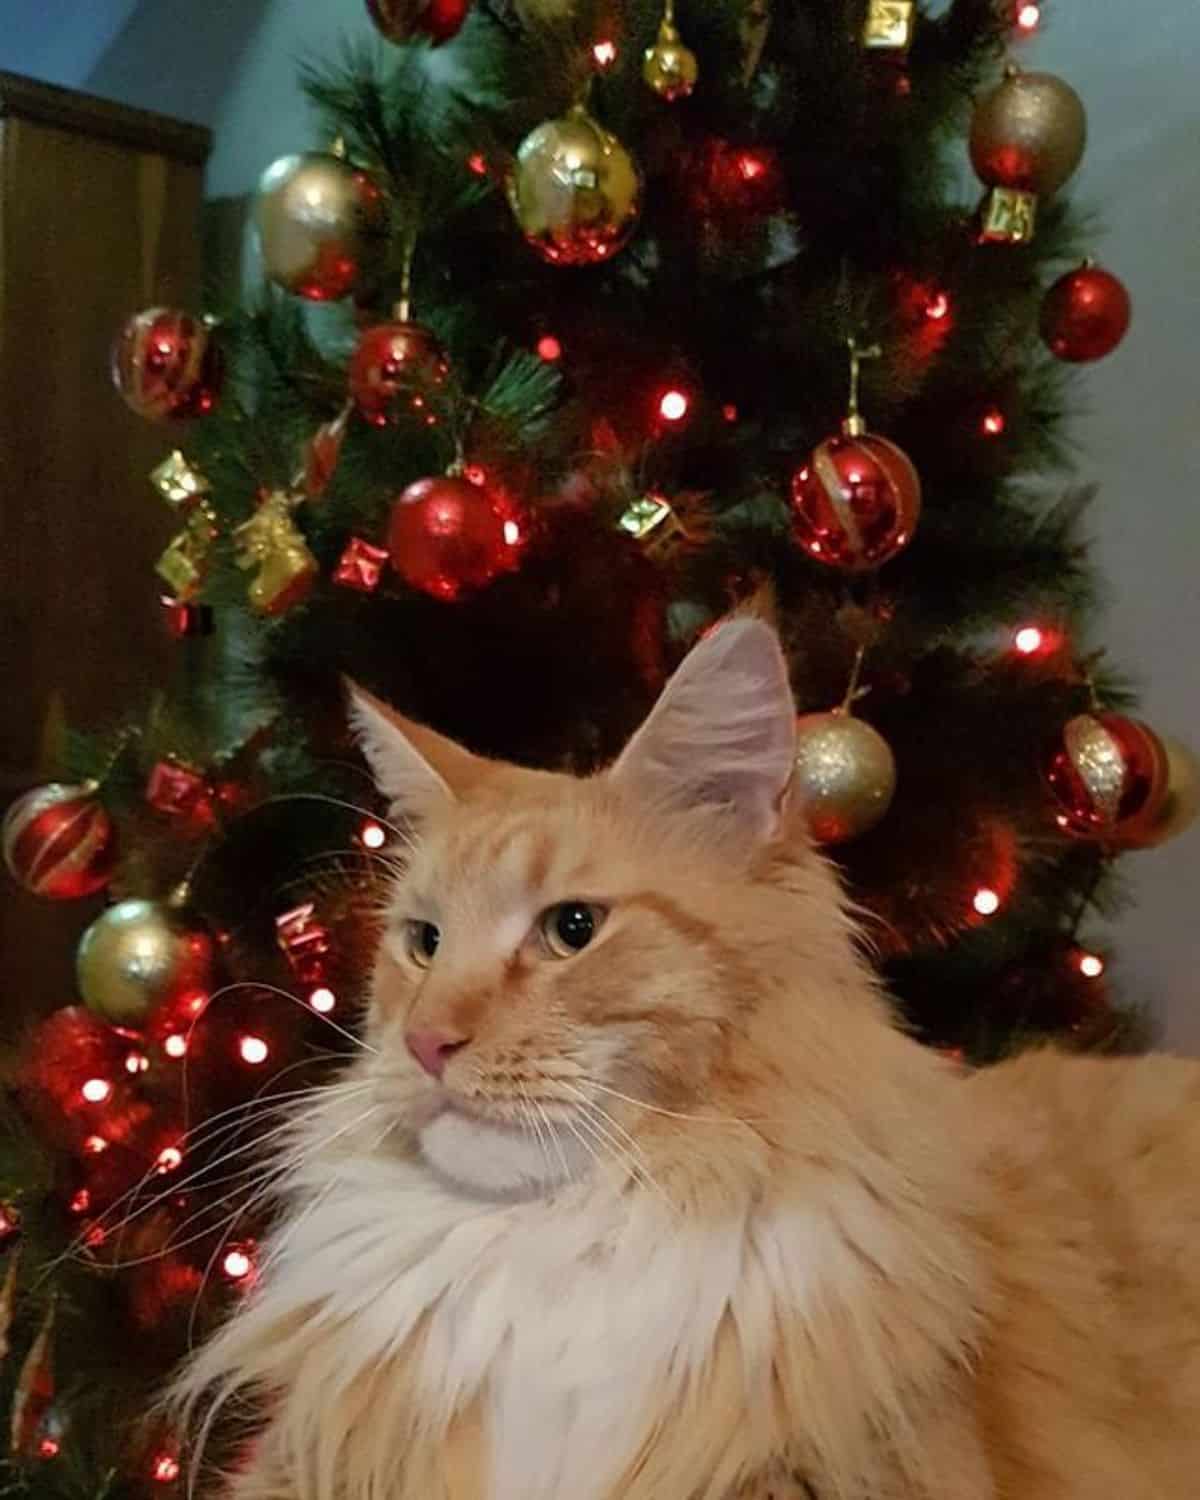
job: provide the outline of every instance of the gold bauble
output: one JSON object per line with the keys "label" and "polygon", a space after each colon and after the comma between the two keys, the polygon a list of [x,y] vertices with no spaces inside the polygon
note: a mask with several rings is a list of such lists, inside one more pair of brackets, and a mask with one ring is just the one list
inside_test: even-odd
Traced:
{"label": "gold bauble", "polygon": [[655,43],[643,53],[642,77],[650,89],[660,97],[669,102],[688,97],[694,89],[699,76],[699,66],[695,54],[682,42],[679,32],[672,22],[664,17],[661,23]]}
{"label": "gold bauble", "polygon": [[206,993],[211,985],[214,946],[208,933],[176,905],[136,898],[122,901],[108,909],[85,930],[78,947],[76,963],[78,990],[88,1008],[111,1024],[137,1026],[159,1005],[193,991]]}
{"label": "gold bauble", "polygon": [[896,769],[893,754],[885,739],[870,725],[841,710],[800,716],[796,725],[796,753],[793,783],[816,842],[833,845],[856,837],[879,823],[890,807],[896,784]]}
{"label": "gold bauble", "polygon": [[626,243],[636,224],[640,206],[641,180],[632,158],[616,138],[600,126],[582,106],[575,106],[564,116],[536,127],[520,144],[508,186],[511,207],[529,245],[548,262],[565,265],[588,265],[608,261]]}
{"label": "gold bauble", "polygon": [[1043,195],[1054,193],[1072,176],[1083,156],[1087,135],[1086,111],[1077,93],[1062,79],[1053,74],[1010,70],[1002,82],[976,104],[971,124],[970,155],[978,176],[990,186]]}
{"label": "gold bauble", "polygon": [[382,251],[387,220],[387,204],[379,183],[335,153],[310,152],[282,157],[267,168],[260,181],[255,211],[266,275],[286,290],[311,301],[340,300],[368,280]]}

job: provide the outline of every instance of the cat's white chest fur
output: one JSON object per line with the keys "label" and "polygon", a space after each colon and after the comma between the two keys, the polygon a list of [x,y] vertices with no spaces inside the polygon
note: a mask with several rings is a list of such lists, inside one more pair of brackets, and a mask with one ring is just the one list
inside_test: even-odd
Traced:
{"label": "cat's white chest fur", "polygon": [[602,1184],[572,1186],[551,1200],[497,1206],[456,1195],[416,1163],[357,1166],[311,1213],[288,1229],[267,1297],[322,1307],[318,1318],[337,1345],[335,1365],[346,1383],[399,1350],[423,1321],[418,1385],[426,1429],[437,1431],[478,1394],[482,1399],[491,1457],[490,1500],[598,1500],[609,1493],[665,1412],[677,1409],[709,1360],[721,1319],[732,1317],[742,1358],[748,1402],[766,1394],[781,1300],[799,1313],[832,1249],[829,1231],[806,1214],[761,1216],[732,1203],[721,1222],[692,1223],[650,1192],[624,1193]]}

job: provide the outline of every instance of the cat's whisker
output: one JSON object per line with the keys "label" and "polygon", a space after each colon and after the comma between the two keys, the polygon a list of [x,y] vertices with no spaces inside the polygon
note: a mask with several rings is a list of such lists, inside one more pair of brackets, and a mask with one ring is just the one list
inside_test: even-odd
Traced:
{"label": "cat's whisker", "polygon": [[271,1173],[266,1183],[233,1217],[221,1240],[208,1260],[197,1291],[189,1323],[189,1340],[193,1334],[196,1315],[218,1259],[227,1245],[236,1222],[277,1188],[278,1184],[294,1172],[315,1154],[323,1152],[340,1138],[361,1126],[383,1106],[375,1102],[355,1118],[329,1135],[288,1157]]}
{"label": "cat's whisker", "polygon": [[559,1158],[564,1182],[569,1181],[572,1174],[558,1134],[545,1112],[544,1108],[538,1101],[531,1099],[535,1114],[541,1121],[548,1137],[553,1145]]}
{"label": "cat's whisker", "polygon": [[576,1088],[564,1080],[560,1080],[560,1086],[578,1102],[582,1107],[598,1116],[627,1143],[628,1147],[643,1162],[647,1157],[644,1148],[614,1116],[593,1100],[582,1090]]}
{"label": "cat's whisker", "polygon": [[378,1050],[328,1016],[312,1009],[311,1005],[300,997],[279,986],[257,980],[232,982],[214,991],[209,997],[205,1009],[191,1025],[193,1030],[214,1003],[225,996],[240,989],[248,988],[273,994],[286,1000],[302,1009],[309,1015],[317,1018],[332,1030],[356,1047],[370,1054],[377,1055]]}
{"label": "cat's whisker", "polygon": [[[166,1186],[107,1229],[106,1234],[121,1236],[135,1221],[165,1202],[198,1187],[207,1189],[254,1174],[260,1170],[260,1164],[253,1161],[237,1170],[214,1177],[210,1175],[239,1157],[262,1148],[295,1128],[295,1120],[289,1117],[253,1140],[232,1148],[202,1165],[181,1179],[174,1179]],[[177,1228],[182,1228],[207,1212],[232,1198],[239,1189],[225,1195],[215,1203],[205,1204]],[[92,1223],[91,1229],[104,1228],[114,1206]],[[350,1099],[369,1089],[370,1085],[360,1084],[343,1096]],[[246,1125],[247,1121],[234,1121],[226,1133],[235,1133]],[[70,1249],[77,1250],[86,1245],[86,1238],[80,1238]]]}
{"label": "cat's whisker", "polygon": [[725,1125],[750,1126],[757,1124],[773,1123],[764,1117],[712,1116],[690,1114],[671,1110],[623,1093],[592,1078],[586,1078],[587,1086],[617,1098],[634,1106],[662,1116],[686,1122]]}
{"label": "cat's whisker", "polygon": [[[116,1199],[55,1257],[43,1268],[42,1279],[65,1264],[83,1258],[88,1236],[100,1228],[107,1233],[120,1231],[143,1213],[200,1182],[227,1158],[218,1156],[182,1177],[172,1175],[169,1183],[117,1223],[112,1222],[127,1204],[136,1203],[139,1194],[156,1179],[165,1175],[159,1163],[150,1164],[141,1178]],[[255,1097],[222,1110],[182,1136],[178,1143],[179,1148],[190,1153],[203,1147],[209,1149],[224,1136],[232,1136],[270,1116],[280,1101],[298,1100],[313,1095],[317,1088],[305,1088]],[[319,1086],[323,1092],[345,1089],[346,1085]],[[213,1186],[224,1179],[209,1180],[204,1186]],[[364,1087],[355,1083],[353,1091]]]}
{"label": "cat's whisker", "polygon": [[547,1146],[543,1136],[541,1125],[533,1109],[524,1087],[519,1085],[520,1097],[518,1101],[522,1116],[523,1127],[531,1133],[537,1144],[543,1160],[547,1185],[552,1181],[553,1171]]}
{"label": "cat's whisker", "polygon": [[582,1110],[573,1116],[566,1116],[567,1124],[587,1129],[594,1139],[603,1145],[611,1157],[633,1181],[642,1183],[656,1193],[668,1207],[673,1207],[664,1190],[645,1166],[621,1146],[619,1140],[597,1119]]}

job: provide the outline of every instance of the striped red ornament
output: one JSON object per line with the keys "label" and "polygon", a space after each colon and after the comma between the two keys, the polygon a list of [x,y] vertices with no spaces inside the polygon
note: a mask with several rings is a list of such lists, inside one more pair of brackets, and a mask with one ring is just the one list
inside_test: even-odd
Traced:
{"label": "striped red ornament", "polygon": [[77,785],[53,783],[35,788],[13,802],[4,819],[2,834],[4,861],[10,873],[26,890],[49,899],[70,900],[90,895],[103,887],[110,879],[115,859],[115,835],[110,817],[96,796],[97,786],[93,781]]}
{"label": "striped red ornament", "polygon": [[900,552],[911,541],[921,508],[921,484],[913,463],[898,446],[877,434],[844,432],[825,440],[792,476],[793,531],[800,546],[814,560],[850,573],[875,569]]}
{"label": "striped red ornament", "polygon": [[115,387],[131,410],[145,419],[159,421],[191,419],[205,415],[215,407],[222,383],[224,367],[221,351],[205,321],[175,308],[153,307],[131,317],[118,334],[111,352],[111,373]]}

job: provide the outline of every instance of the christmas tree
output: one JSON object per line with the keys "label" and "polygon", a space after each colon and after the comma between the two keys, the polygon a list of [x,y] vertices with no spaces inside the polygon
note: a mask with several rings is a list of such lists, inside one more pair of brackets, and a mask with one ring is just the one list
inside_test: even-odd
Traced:
{"label": "christmas tree", "polygon": [[[816,839],[840,866],[887,984],[918,1037],[980,1065],[1038,1037],[1075,1047],[1135,1048],[1145,1028],[1111,993],[1092,924],[1112,899],[1114,857],[1178,833],[1197,811],[1195,762],[1130,715],[1127,690],[1090,635],[1096,587],[1079,534],[1088,494],[1063,473],[1070,369],[1113,351],[1130,321],[1125,288],[1096,264],[1062,193],[1086,145],[1083,105],[1065,80],[1010,65],[1038,9],[1001,0],[956,0],[934,16],[907,0],[679,0],[368,0],[381,40],[305,74],[321,144],[267,166],[255,208],[265,276],[244,306],[135,313],[113,348],[116,388],[141,416],[169,424],[151,485],[180,523],[159,567],[164,621],[178,637],[178,669],[121,723],[73,729],[62,746],[61,781],[20,798],[5,822],[5,858],[19,883],[48,899],[108,898],[79,941],[77,1004],[40,996],[27,1050],[9,1068],[11,1124],[0,1169],[6,1251],[0,1323],[12,1439],[8,1489],[85,1497],[169,1492],[186,1481],[181,1438],[145,1413],[174,1361],[259,1275],[276,1131],[351,1045],[371,961],[373,913],[402,844],[345,728],[345,676],[481,753],[586,773],[614,756],[692,641],[737,609],[768,615],[779,627],[802,708],[796,781]],[[982,184],[965,197],[958,162],[964,141]]]}

